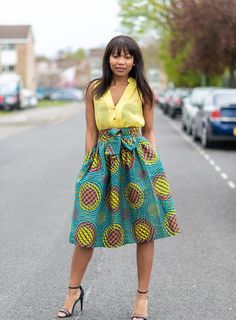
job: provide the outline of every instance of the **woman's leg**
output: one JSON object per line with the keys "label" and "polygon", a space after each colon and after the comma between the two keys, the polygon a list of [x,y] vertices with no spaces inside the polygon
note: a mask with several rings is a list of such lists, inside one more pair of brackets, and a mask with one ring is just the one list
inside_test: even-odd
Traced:
{"label": "woman's leg", "polygon": [[[149,283],[152,269],[154,252],[154,240],[152,240],[145,243],[139,244],[137,244],[137,249],[136,254],[137,264],[138,286],[138,290],[144,292],[148,290]],[[147,294],[142,294],[137,292],[136,297],[135,305],[134,308],[133,313],[142,315],[147,315]],[[134,318],[134,320],[138,319],[139,318]]]}
{"label": "woman's leg", "polygon": [[[88,264],[92,256],[94,248],[90,248],[75,246],[74,249],[72,257],[70,275],[70,280],[69,285],[74,287],[80,285],[82,281],[84,275]],[[73,304],[79,297],[80,295],[80,289],[69,289],[68,287],[68,291],[64,304],[64,308],[65,308],[70,312],[71,312]],[[58,315],[63,316],[66,314],[59,312]]]}

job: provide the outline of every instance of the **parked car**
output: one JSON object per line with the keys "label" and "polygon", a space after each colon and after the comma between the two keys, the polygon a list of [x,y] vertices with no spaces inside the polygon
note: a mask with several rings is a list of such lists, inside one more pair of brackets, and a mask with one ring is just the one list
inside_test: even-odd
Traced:
{"label": "parked car", "polygon": [[7,110],[19,109],[20,108],[21,100],[21,77],[15,74],[1,74],[0,77],[0,109]]}
{"label": "parked car", "polygon": [[191,89],[187,88],[176,88],[174,92],[171,96],[169,100],[168,107],[168,113],[171,118],[175,118],[177,114],[182,114],[182,108],[184,99],[188,97],[190,94],[191,93]]}
{"label": "parked car", "polygon": [[192,130],[192,122],[197,112],[202,105],[204,101],[204,100],[213,88],[214,87],[195,87],[192,91],[191,95],[185,99],[184,98],[182,109],[182,118],[181,116],[182,129],[188,133],[189,134],[191,134]]}
{"label": "parked car", "polygon": [[21,109],[28,108],[36,107],[38,103],[38,100],[35,93],[32,91],[26,88],[23,88],[21,91],[21,105],[20,107]]}
{"label": "parked car", "polygon": [[69,101],[82,101],[83,99],[83,92],[81,89],[71,88],[65,88],[57,90],[50,95],[50,99],[52,100]]}
{"label": "parked car", "polygon": [[162,107],[163,112],[166,114],[168,113],[169,104],[172,96],[174,94],[174,90],[173,89],[169,89],[165,91],[164,98],[163,102]]}
{"label": "parked car", "polygon": [[45,95],[43,90],[39,88],[37,88],[36,91],[36,96],[39,101],[42,100],[46,99],[45,98]]}
{"label": "parked car", "polygon": [[194,141],[199,138],[201,142],[204,147],[209,147],[213,141],[236,141],[236,89],[213,89],[206,98],[203,105],[199,107],[197,112],[193,120],[192,129],[192,133]]}
{"label": "parked car", "polygon": [[156,101],[157,106],[161,109],[163,109],[163,107],[165,99],[165,92],[162,90],[156,90],[155,103]]}
{"label": "parked car", "polygon": [[38,100],[49,99],[50,99],[50,95],[54,92],[55,89],[52,87],[37,87],[36,91],[36,95]]}

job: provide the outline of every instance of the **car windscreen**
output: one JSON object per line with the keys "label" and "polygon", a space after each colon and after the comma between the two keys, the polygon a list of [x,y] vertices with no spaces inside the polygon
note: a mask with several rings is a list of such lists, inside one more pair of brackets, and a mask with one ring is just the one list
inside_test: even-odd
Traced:
{"label": "car windscreen", "polygon": [[0,95],[13,95],[17,94],[17,85],[14,83],[0,83]]}
{"label": "car windscreen", "polygon": [[183,98],[187,97],[187,95],[188,97],[190,92],[187,90],[176,90],[176,94],[175,92],[176,96]]}
{"label": "car windscreen", "polygon": [[191,103],[194,104],[202,104],[204,100],[207,96],[209,94],[210,90],[200,90],[193,92],[191,99]]}
{"label": "car windscreen", "polygon": [[236,93],[226,93],[224,94],[216,94],[213,98],[213,103],[216,105],[222,106],[223,105],[236,105]]}

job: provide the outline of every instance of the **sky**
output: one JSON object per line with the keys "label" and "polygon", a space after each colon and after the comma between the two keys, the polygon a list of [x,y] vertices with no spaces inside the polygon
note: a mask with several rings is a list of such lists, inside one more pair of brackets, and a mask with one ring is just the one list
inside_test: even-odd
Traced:
{"label": "sky", "polygon": [[118,15],[119,11],[118,0],[28,0],[1,0],[1,7],[1,17],[0,24],[32,24],[35,41],[35,51],[37,55],[45,55],[52,57],[61,49],[71,48],[73,50],[80,48],[86,49],[105,46],[112,37],[121,33],[119,27],[119,20]]}

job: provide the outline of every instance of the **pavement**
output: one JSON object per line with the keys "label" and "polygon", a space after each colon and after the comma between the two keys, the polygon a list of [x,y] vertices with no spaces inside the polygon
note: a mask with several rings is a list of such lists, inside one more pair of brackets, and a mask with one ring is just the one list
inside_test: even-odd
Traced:
{"label": "pavement", "polygon": [[46,124],[58,121],[63,120],[69,117],[78,112],[78,107],[79,103],[72,103],[67,105],[56,107],[58,106],[40,108],[28,109],[24,110],[20,110],[8,115],[0,116],[0,127],[7,126],[26,126],[39,125]]}

